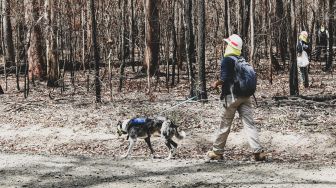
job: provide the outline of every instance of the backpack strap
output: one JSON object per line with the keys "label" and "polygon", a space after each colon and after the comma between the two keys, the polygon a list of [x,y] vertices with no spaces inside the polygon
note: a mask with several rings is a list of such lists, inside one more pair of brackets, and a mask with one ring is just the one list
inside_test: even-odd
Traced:
{"label": "backpack strap", "polygon": [[[234,103],[235,99],[233,93],[233,84],[232,86],[231,84],[230,89],[232,100]],[[240,59],[236,56],[227,56],[229,57],[235,61],[235,63],[234,64],[236,64],[238,61]],[[226,106],[227,106],[226,96],[225,98]],[[233,65],[235,66],[237,65],[235,65]]]}
{"label": "backpack strap", "polygon": [[236,56],[227,56],[229,57],[235,61],[236,62],[237,62],[239,58]]}
{"label": "backpack strap", "polygon": [[255,101],[256,105],[257,108],[258,106],[257,100],[254,93],[253,95],[252,95]]}

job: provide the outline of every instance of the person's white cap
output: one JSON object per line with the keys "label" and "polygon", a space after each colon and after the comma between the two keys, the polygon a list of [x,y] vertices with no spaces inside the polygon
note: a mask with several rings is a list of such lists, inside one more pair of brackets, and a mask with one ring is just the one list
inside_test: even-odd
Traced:
{"label": "person's white cap", "polygon": [[303,31],[299,34],[304,36],[307,37],[308,37],[308,33],[305,31]]}
{"label": "person's white cap", "polygon": [[237,34],[234,34],[225,39],[223,40],[225,41],[232,47],[238,50],[242,50],[243,41],[242,40]]}

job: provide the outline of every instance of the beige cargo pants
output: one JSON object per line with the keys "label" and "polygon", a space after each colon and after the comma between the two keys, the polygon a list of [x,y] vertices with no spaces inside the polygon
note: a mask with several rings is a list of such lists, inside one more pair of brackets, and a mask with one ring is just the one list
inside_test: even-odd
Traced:
{"label": "beige cargo pants", "polygon": [[254,153],[260,153],[263,149],[261,145],[259,140],[258,131],[254,125],[253,114],[250,97],[235,97],[232,95],[226,95],[226,103],[224,99],[223,101],[224,111],[222,117],[221,123],[219,129],[215,131],[215,138],[213,146],[213,151],[218,154],[223,154],[225,145],[231,128],[232,122],[235,116],[235,112],[238,111],[241,118],[244,126],[244,130],[249,144],[251,148]]}

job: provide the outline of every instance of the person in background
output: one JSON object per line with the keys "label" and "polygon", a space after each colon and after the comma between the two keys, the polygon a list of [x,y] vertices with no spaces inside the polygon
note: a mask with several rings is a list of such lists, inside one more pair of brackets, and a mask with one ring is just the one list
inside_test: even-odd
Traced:
{"label": "person in background", "polygon": [[297,61],[299,76],[299,80],[301,88],[305,88],[309,87],[308,71],[309,59],[310,58],[308,58],[311,51],[311,49],[308,42],[308,34],[306,31],[302,31],[300,34],[299,39],[297,46],[297,50],[298,56]]}
{"label": "person in background", "polygon": [[316,60],[319,61],[320,61],[321,50],[325,55],[325,59],[327,59],[327,48],[329,36],[329,34],[328,30],[324,27],[323,23],[318,31],[317,49]]}

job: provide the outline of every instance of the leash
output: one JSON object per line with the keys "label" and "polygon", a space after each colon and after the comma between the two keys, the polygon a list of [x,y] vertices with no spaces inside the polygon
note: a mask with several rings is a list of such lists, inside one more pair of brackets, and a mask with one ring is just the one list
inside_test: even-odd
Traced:
{"label": "leash", "polygon": [[[173,106],[158,113],[156,113],[160,116],[164,113],[173,109],[181,105],[191,101],[197,98],[197,96],[193,96],[195,97],[188,98],[188,99],[181,102]],[[214,101],[218,102],[220,100],[216,99],[207,99],[207,101]],[[195,89],[201,92],[205,92],[203,91],[201,91],[197,89]],[[210,95],[207,96],[214,96],[210,94]],[[197,100],[197,102],[200,101],[202,100]],[[215,96],[214,98],[216,98]]]}
{"label": "leash", "polygon": [[163,113],[175,108],[179,106],[192,100],[196,98],[198,96],[193,96],[195,97],[192,97],[188,99],[173,106],[158,113],[159,116],[163,114]]}

